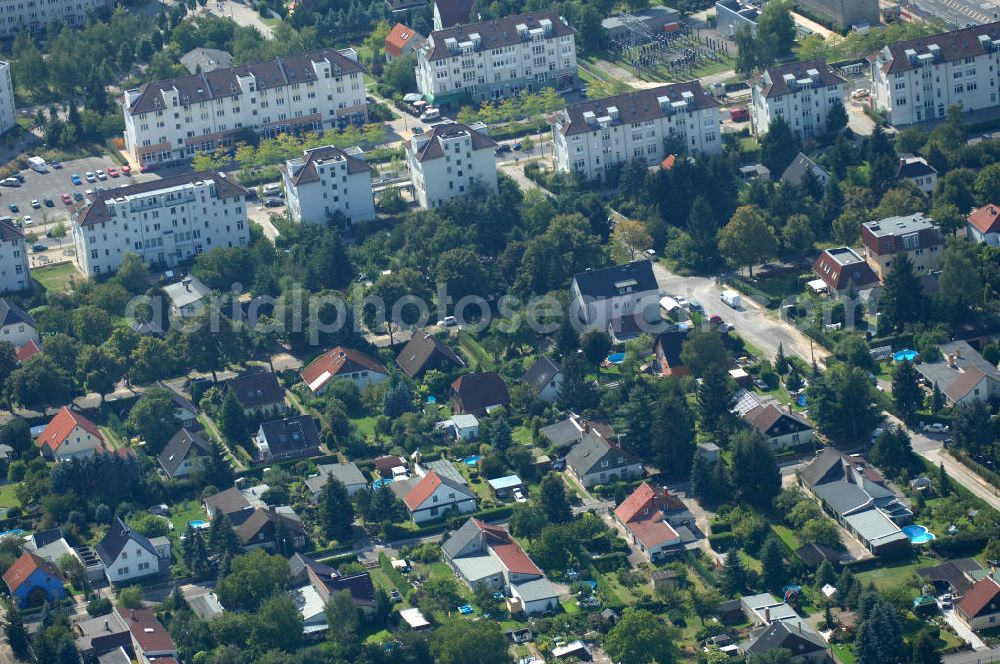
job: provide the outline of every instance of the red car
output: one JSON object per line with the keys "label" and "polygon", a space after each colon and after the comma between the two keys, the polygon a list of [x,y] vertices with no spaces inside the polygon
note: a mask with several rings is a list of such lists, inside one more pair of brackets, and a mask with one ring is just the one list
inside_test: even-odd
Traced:
{"label": "red car", "polygon": [[121,173],[126,176],[131,175],[131,169],[130,165],[126,164],[121,167]]}
{"label": "red car", "polygon": [[749,113],[748,109],[742,108],[738,108],[736,109],[732,109],[730,114],[731,116],[731,120],[735,122],[743,122],[749,120]]}
{"label": "red car", "polygon": [[113,178],[116,178],[120,176],[119,170],[116,167],[112,166],[107,169],[107,175]]}
{"label": "red car", "polygon": [[72,204],[72,197],[67,193],[62,193],[61,198],[62,202],[66,205],[68,205]]}

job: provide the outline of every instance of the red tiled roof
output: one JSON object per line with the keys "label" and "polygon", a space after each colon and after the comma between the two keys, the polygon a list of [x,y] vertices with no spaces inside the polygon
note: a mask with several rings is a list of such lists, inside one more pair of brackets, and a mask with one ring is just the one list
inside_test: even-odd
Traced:
{"label": "red tiled roof", "polygon": [[176,651],[176,644],[169,633],[150,609],[118,609],[120,616],[128,626],[135,641],[144,652],[153,653]]}
{"label": "red tiled roof", "polygon": [[421,38],[414,30],[401,23],[397,23],[391,30],[385,39],[384,48],[385,52],[393,57],[401,57],[405,48],[410,41],[416,37]]}
{"label": "red tiled roof", "polygon": [[1000,611],[1000,607],[994,604],[1000,592],[1000,584],[989,575],[976,583],[958,604],[957,609],[969,618],[982,614]]}
{"label": "red tiled roof", "polygon": [[76,427],[80,427],[99,439],[103,443],[104,439],[97,426],[86,418],[72,411],[67,407],[63,407],[49,423],[37,440],[39,447],[48,447],[54,453]]}
{"label": "red tiled roof", "polygon": [[27,551],[3,574],[3,579],[12,594],[37,570],[41,570],[49,576],[57,579],[61,578],[59,571],[50,563],[33,553]]}
{"label": "red tiled roof", "polygon": [[984,234],[1000,232],[1000,207],[991,203],[973,211],[967,218],[969,223],[980,232]]}
{"label": "red tiled roof", "polygon": [[323,387],[332,378],[345,374],[366,370],[387,375],[388,371],[386,367],[375,359],[357,350],[338,346],[317,358],[302,370],[301,375],[305,383],[314,391]]}
{"label": "red tiled roof", "polygon": [[510,572],[521,574],[542,576],[542,572],[528,556],[520,546],[503,527],[491,525],[477,519],[473,519],[474,523],[486,536],[490,547],[496,555],[500,559]]}
{"label": "red tiled roof", "polygon": [[436,472],[432,470],[417,483],[405,496],[404,501],[410,510],[417,510],[434,492],[442,483]]}
{"label": "red tiled roof", "polygon": [[38,353],[42,352],[41,346],[33,339],[28,339],[30,340],[16,350],[16,355],[17,361],[23,363]]}
{"label": "red tiled roof", "polygon": [[632,534],[635,538],[648,548],[652,548],[671,541],[678,540],[679,536],[672,526],[665,521],[663,512],[656,506],[656,493],[648,483],[642,483],[615,511],[616,516]]}
{"label": "red tiled roof", "polygon": [[662,160],[661,164],[661,168],[665,170],[671,170],[674,166],[676,162],[676,154],[670,154]]}

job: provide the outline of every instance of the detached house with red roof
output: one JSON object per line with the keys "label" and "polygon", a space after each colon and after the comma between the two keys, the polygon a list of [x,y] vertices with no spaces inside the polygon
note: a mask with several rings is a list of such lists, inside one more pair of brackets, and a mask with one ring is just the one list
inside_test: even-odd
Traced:
{"label": "detached house with red roof", "polygon": [[302,379],[313,393],[317,395],[322,394],[333,380],[342,378],[350,380],[360,389],[369,384],[377,384],[389,377],[389,371],[381,362],[363,352],[350,348],[338,346],[320,356],[304,368],[301,373]]}
{"label": "detached house with red roof", "polygon": [[44,458],[59,461],[76,457],[91,456],[104,446],[103,436],[95,424],[83,416],[72,411],[67,407],[63,407],[49,423],[36,441]]}
{"label": "detached house with red roof", "polygon": [[683,502],[667,490],[657,491],[644,482],[614,510],[615,522],[625,535],[627,539],[652,561],[656,561],[668,555],[685,550],[686,546],[697,541],[700,535],[694,529],[694,517]]}
{"label": "detached house with red roof", "polygon": [[389,62],[402,57],[414,51],[422,45],[427,39],[407,26],[401,23],[397,23],[391,30],[385,39],[384,46],[385,60]]}
{"label": "detached house with red roof", "polygon": [[554,610],[558,604],[558,591],[505,528],[488,524],[476,518],[471,518],[440,547],[447,561],[465,583],[474,589],[477,585],[482,584],[507,594],[512,607],[530,615]]}
{"label": "detached house with red roof", "polygon": [[54,602],[67,597],[60,571],[52,564],[35,554],[27,551],[4,573],[3,578],[9,591],[19,607],[39,606],[47,601]]}
{"label": "detached house with red roof", "polygon": [[956,615],[972,630],[980,630],[996,627],[1000,622],[1000,584],[992,574],[977,581],[956,606],[955,611]]}
{"label": "detached house with red roof", "polygon": [[1000,206],[991,203],[973,211],[967,218],[967,238],[974,242],[991,246],[1000,246]]}
{"label": "detached house with red roof", "polygon": [[150,609],[127,609],[119,608],[115,610],[127,626],[131,635],[133,648],[135,652],[137,661],[141,664],[166,664],[179,661],[177,647],[175,642],[170,634]]}
{"label": "detached house with red roof", "polygon": [[466,486],[431,469],[422,477],[416,477],[389,485],[395,495],[405,503],[414,522],[418,524],[438,519],[452,513],[465,514],[477,510],[477,502],[475,494]]}

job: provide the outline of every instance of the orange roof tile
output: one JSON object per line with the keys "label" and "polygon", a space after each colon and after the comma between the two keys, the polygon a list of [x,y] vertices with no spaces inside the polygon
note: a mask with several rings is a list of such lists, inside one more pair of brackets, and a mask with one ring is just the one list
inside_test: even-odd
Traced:
{"label": "orange roof tile", "polygon": [[968,222],[980,232],[984,234],[1000,232],[1000,207],[993,204],[988,204],[973,211],[968,217]]}
{"label": "orange roof tile", "polygon": [[301,375],[305,383],[314,392],[324,387],[329,380],[338,376],[366,370],[387,375],[388,371],[384,365],[368,355],[357,350],[338,346],[325,353],[317,358],[302,370]]}
{"label": "orange roof tile", "polygon": [[655,492],[648,483],[644,482],[617,507],[615,513],[621,523],[627,523],[641,516],[643,508],[650,508],[655,497]]}
{"label": "orange roof tile", "polygon": [[61,578],[59,571],[50,563],[33,553],[27,551],[3,574],[3,579],[12,594],[37,570],[41,570],[49,576],[57,579]]}
{"label": "orange roof tile", "polygon": [[41,352],[42,350],[39,344],[34,339],[29,339],[26,343],[17,349],[16,354],[17,361],[23,363],[35,355]]}
{"label": "orange roof tile", "polygon": [[475,523],[487,538],[490,547],[510,572],[528,575],[543,575],[541,571],[513,538],[505,528],[488,524],[477,519],[473,519]]}
{"label": "orange roof tile", "polygon": [[99,439],[103,444],[104,440],[97,426],[82,415],[72,412],[69,408],[64,406],[50,422],[37,440],[39,447],[48,447],[54,453],[76,427],[80,427]]}
{"label": "orange roof tile", "polygon": [[397,23],[392,29],[385,39],[384,50],[393,57],[401,57],[404,49],[409,42],[413,39],[416,34],[414,30],[401,23]]}
{"label": "orange roof tile", "polygon": [[665,519],[663,512],[656,505],[656,493],[649,484],[644,482],[615,510],[615,515],[625,526],[633,536],[648,548],[653,548],[665,543],[680,539],[678,533]]}
{"label": "orange roof tile", "polygon": [[[1000,611],[1000,607],[993,605],[1000,593],[1000,584],[989,575],[975,583],[957,606],[958,610],[970,618],[980,615]],[[989,606],[990,610],[984,611]]]}
{"label": "orange roof tile", "polygon": [[432,470],[417,483],[405,496],[404,501],[410,510],[417,510],[434,492],[442,483],[436,472]]}

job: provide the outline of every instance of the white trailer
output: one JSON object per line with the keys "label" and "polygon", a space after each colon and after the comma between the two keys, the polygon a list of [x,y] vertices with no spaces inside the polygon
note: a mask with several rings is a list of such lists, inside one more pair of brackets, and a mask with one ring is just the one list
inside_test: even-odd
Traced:
{"label": "white trailer", "polygon": [[46,161],[42,157],[33,156],[28,159],[28,162],[31,169],[39,173],[46,173],[48,169]]}
{"label": "white trailer", "polygon": [[741,304],[740,294],[734,290],[728,289],[723,291],[720,297],[721,301],[734,309],[738,309]]}

